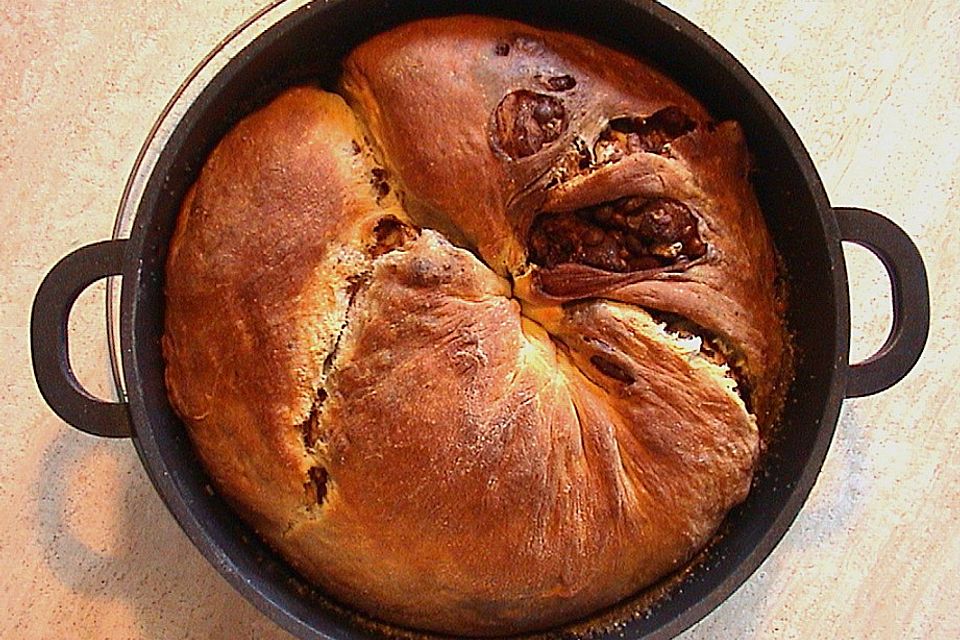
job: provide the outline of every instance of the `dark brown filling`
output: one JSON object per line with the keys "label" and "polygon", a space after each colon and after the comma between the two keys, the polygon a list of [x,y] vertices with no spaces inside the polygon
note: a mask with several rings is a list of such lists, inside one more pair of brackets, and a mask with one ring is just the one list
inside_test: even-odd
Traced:
{"label": "dark brown filling", "polygon": [[305,486],[310,496],[315,499],[317,504],[322,506],[326,498],[327,490],[328,473],[324,467],[320,466],[310,468],[308,472],[309,480]]}
{"label": "dark brown filling", "polygon": [[313,450],[320,439],[320,415],[323,405],[327,398],[327,392],[322,388],[318,389],[310,414],[300,426],[304,447],[308,450]]}
{"label": "dark brown filling", "polygon": [[375,243],[371,249],[371,256],[376,257],[398,248],[419,236],[419,230],[412,226],[407,224],[392,216],[387,216],[379,220],[374,229]]}
{"label": "dark brown filling", "polygon": [[[308,453],[314,453],[318,444],[322,440],[320,420],[320,414],[327,397],[327,392],[321,387],[317,392],[310,414],[304,422],[300,425],[303,444]],[[308,471],[308,476],[304,486],[308,499],[314,499],[318,505],[322,505],[326,496],[328,475],[326,469],[321,466],[313,466]]]}
{"label": "dark brown filling", "polygon": [[650,200],[639,197],[627,197],[570,212],[540,214],[534,221],[529,236],[528,246],[531,262],[549,269],[567,263],[582,264],[604,270],[621,273],[653,269],[696,259],[706,254],[706,246],[699,234],[696,215],[680,201],[662,198]]}
{"label": "dark brown filling", "polygon": [[614,379],[629,385],[634,383],[635,379],[629,372],[609,358],[601,355],[594,355],[590,357],[590,361],[597,370],[603,374]]}
{"label": "dark brown filling", "polygon": [[388,179],[389,174],[386,169],[376,167],[371,170],[371,178],[370,182],[374,189],[378,200],[378,202],[387,195],[389,194],[391,188]]}
{"label": "dark brown filling", "polygon": [[594,156],[598,165],[616,161],[625,156],[640,152],[655,153],[663,153],[666,145],[676,139],[694,130],[697,123],[678,107],[667,107],[645,118],[625,117],[613,119],[601,133],[594,147]]}
{"label": "dark brown filling", "polygon": [[494,123],[493,140],[494,146],[512,159],[518,159],[533,155],[558,138],[565,130],[567,126],[566,111],[561,101],[556,97],[524,90],[517,90],[506,95],[494,111]]}
{"label": "dark brown filling", "polygon": [[567,74],[555,76],[545,78],[541,77],[540,79],[543,84],[552,91],[561,92],[569,91],[575,87],[577,83],[575,78]]}
{"label": "dark brown filling", "polygon": [[578,137],[574,141],[574,146],[561,156],[552,170],[546,186],[550,188],[565,182],[575,176],[587,174],[602,166],[615,163],[627,156],[641,152],[663,154],[669,143],[695,130],[699,124],[678,107],[672,106],[660,110],[645,118],[635,117],[621,117],[610,120],[591,147],[589,143]]}

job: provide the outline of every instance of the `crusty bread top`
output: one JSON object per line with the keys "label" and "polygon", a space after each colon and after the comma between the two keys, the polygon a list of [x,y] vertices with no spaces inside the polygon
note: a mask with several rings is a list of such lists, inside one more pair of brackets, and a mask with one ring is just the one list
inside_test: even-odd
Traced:
{"label": "crusty bread top", "polygon": [[[764,425],[776,414],[787,372],[781,355],[788,351],[783,326],[782,292],[777,291],[775,254],[747,177],[750,162],[739,126],[733,122],[714,123],[704,108],[674,82],[641,62],[589,40],[569,34],[543,31],[509,21],[466,16],[409,23],[365,42],[347,58],[342,84],[346,95],[371,130],[407,195],[408,209],[432,222],[440,220],[457,229],[495,271],[516,277],[519,295],[534,303],[601,296],[683,316],[725,341],[741,364],[754,410]],[[605,274],[576,264],[557,269],[529,268],[528,233],[537,213],[572,210],[625,196],[679,200],[696,212],[708,255],[687,268],[651,274]],[[653,153],[633,153],[609,164],[593,156],[589,169],[558,179],[558,172],[580,148],[593,149],[612,121],[641,121],[676,112],[696,127]],[[562,107],[557,138],[518,142],[497,129],[497,118],[517,95]],[[528,146],[510,157],[502,147],[521,147]]]}
{"label": "crusty bread top", "polygon": [[[352,108],[337,95],[309,87],[291,89],[235,127],[214,150],[183,205],[167,263],[165,357],[169,394],[217,488],[273,547],[335,597],[389,623],[461,635],[514,633],[560,624],[614,603],[679,567],[709,540],[727,511],[747,495],[759,449],[758,421],[766,428],[776,413],[787,349],[772,244],[749,186],[744,139],[734,123],[713,124],[705,110],[670,80],[637,61],[582,39],[492,18],[457,17],[411,23],[363,44],[346,60],[343,86]],[[583,209],[625,196],[680,203],[697,222],[698,256],[646,271],[607,272],[580,264],[537,264],[530,243],[535,225],[555,213],[586,220]],[[556,173],[581,138],[592,145],[611,119],[632,117],[636,127],[677,106],[694,122],[665,144],[568,173]],[[525,119],[539,103],[544,128]],[[752,415],[739,395],[749,386]],[[704,347],[685,336],[704,331]]]}

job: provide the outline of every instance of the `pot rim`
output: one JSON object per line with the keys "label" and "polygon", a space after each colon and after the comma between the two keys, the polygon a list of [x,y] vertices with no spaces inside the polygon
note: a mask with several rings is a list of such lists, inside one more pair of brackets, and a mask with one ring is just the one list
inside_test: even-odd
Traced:
{"label": "pot rim", "polygon": [[[183,116],[216,73],[223,69],[235,55],[266,30],[313,0],[270,0],[270,2],[244,20],[219,41],[196,65],[183,80],[157,116],[137,154],[121,195],[111,234],[111,240],[128,239],[131,235],[143,193],[164,148]],[[120,400],[126,400],[126,393],[119,323],[122,276],[109,276],[107,280],[105,308],[109,357],[114,390]]]}
{"label": "pot rim", "polygon": [[[159,452],[162,445],[155,439],[142,393],[144,385],[134,359],[137,295],[144,276],[141,259],[147,226],[140,210],[147,184],[156,179],[158,163],[188,111],[195,107],[206,90],[240,68],[230,64],[236,59],[254,57],[270,37],[284,29],[280,26],[307,20],[338,2],[313,3],[302,0],[275,0],[234,29],[194,69],[165,106],[142,147],[124,189],[113,234],[115,239],[130,234],[122,275],[108,284],[107,311],[112,364],[119,398],[128,400],[133,427],[133,440],[143,466],[165,504],[196,547],[238,591],[268,617],[298,637],[328,636],[296,615],[246,576],[206,532],[204,525],[178,489]],[[838,224],[820,178],[802,141],[772,98],[738,60],[693,23],[665,6],[640,0],[610,0],[635,6],[673,29],[727,69],[782,136],[817,207],[817,222],[827,243],[836,311],[832,366],[824,414],[801,476],[783,495],[776,516],[767,522],[766,531],[735,570],[703,597],[648,637],[673,637],[702,619],[728,598],[758,569],[793,523],[816,480],[835,432],[847,378],[850,331],[848,283]]]}

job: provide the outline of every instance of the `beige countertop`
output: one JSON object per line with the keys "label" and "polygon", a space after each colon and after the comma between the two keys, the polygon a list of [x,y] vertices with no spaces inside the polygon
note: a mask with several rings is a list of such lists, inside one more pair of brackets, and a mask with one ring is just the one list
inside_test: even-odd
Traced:
{"label": "beige countertop", "polygon": [[[670,5],[704,28],[744,63],[775,98],[808,147],[833,203],[864,206],[887,214],[914,238],[927,260],[933,305],[931,336],[924,356],[908,379],[881,395],[845,402],[835,440],[812,495],[783,541],[752,578],[718,610],[686,634],[685,638],[960,638],[960,458],[959,343],[952,339],[960,309],[960,294],[948,283],[960,260],[960,2],[861,2],[781,0],[670,0]],[[3,356],[0,456],[0,638],[287,638],[218,576],[181,532],[148,482],[130,442],[99,440],[70,429],[46,407],[31,376],[27,326],[32,298],[41,278],[57,259],[78,246],[109,237],[119,198],[137,153],[161,108],[190,70],[219,40],[262,4],[255,0],[140,2],[32,0],[3,3],[0,13],[0,352]],[[882,343],[889,324],[889,289],[879,262],[862,249],[847,247],[851,275],[854,359],[862,358]],[[83,293],[71,319],[71,351],[80,376],[95,393],[109,394],[102,286]]]}

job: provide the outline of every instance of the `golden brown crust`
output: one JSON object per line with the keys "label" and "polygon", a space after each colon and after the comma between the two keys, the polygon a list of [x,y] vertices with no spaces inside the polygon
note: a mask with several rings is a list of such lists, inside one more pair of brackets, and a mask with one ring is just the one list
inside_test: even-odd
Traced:
{"label": "golden brown crust", "polygon": [[[747,177],[750,167],[745,142],[736,122],[713,124],[705,109],[669,79],[636,60],[577,36],[540,30],[509,21],[468,16],[411,23],[374,38],[354,51],[346,62],[343,85],[349,100],[356,105],[404,186],[408,202],[449,218],[493,269],[518,277],[518,295],[542,304],[599,295],[685,316],[728,342],[743,360],[754,408],[764,427],[773,421],[786,371],[779,354],[787,352],[782,310],[775,284],[775,253]],[[525,274],[528,256],[526,240],[533,217],[541,211],[567,211],[623,197],[671,198],[687,204],[701,218],[700,231],[710,249],[706,257],[683,271],[631,278],[577,279],[573,287],[567,269],[551,275],[536,267]],[[499,150],[492,128],[501,101],[522,90],[563,104],[564,132],[529,155],[513,159]],[[607,164],[595,153],[598,138],[610,122],[627,117],[641,120],[675,108],[697,126],[654,153],[636,153]],[[594,151],[591,170],[557,181],[557,168],[580,146]]]}
{"label": "golden brown crust", "polygon": [[[479,250],[487,263],[502,275],[517,269],[525,260],[519,238],[545,194],[534,186],[542,183],[545,172],[573,147],[575,138],[594,139],[610,118],[622,115],[650,115],[668,106],[678,106],[700,118],[708,116],[702,107],[668,78],[634,59],[574,35],[543,31],[515,22],[471,16],[417,21],[379,35],[357,48],[346,61],[342,88],[385,151],[385,159],[398,173],[411,201],[452,221]],[[562,101],[567,124],[562,134],[533,154],[511,160],[497,140],[494,114],[506,96],[522,91]],[[550,80],[571,77],[575,86],[556,82],[552,89]]]}
{"label": "golden brown crust", "polygon": [[[703,218],[702,236],[710,249],[706,259],[683,271],[659,274],[651,278],[610,288],[602,294],[608,298],[679,315],[728,341],[744,359],[753,410],[763,427],[769,427],[777,415],[785,377],[789,374],[786,362],[788,348],[783,320],[784,303],[778,290],[776,257],[758,205],[747,178],[749,168],[743,136],[737,123],[726,122],[709,131],[697,131],[676,140],[672,145],[671,154],[652,172],[640,162],[634,166],[630,159],[613,167],[608,183],[612,193],[625,189],[654,197],[671,197],[690,204]],[[649,179],[650,174],[658,176],[655,182]]]}
{"label": "golden brown crust", "polygon": [[[710,121],[704,109],[666,78],[631,59],[582,39],[499,20],[464,17],[414,23],[368,41],[347,60],[344,85],[361,121],[340,97],[312,88],[294,88],[236,126],[216,148],[183,205],[167,263],[166,374],[170,396],[217,488],[255,529],[298,569],[340,600],[388,622],[460,635],[513,633],[560,624],[614,603],[682,565],[709,540],[727,512],[749,489],[759,447],[758,427],[724,368],[669,332],[648,310],[676,313],[731,344],[744,357],[754,405],[762,425],[772,418],[777,374],[785,350],[772,247],[747,179],[743,137],[733,123],[686,128],[667,145],[563,175],[557,174],[577,136],[592,141],[614,116],[646,117],[676,106],[702,124]],[[708,252],[689,265],[644,276],[589,271],[578,265],[528,268],[528,235],[535,216],[635,195],[672,198],[695,211]],[[573,271],[572,295],[557,295],[542,283]],[[565,120],[552,102],[529,95],[563,95]],[[478,256],[451,243],[447,237],[477,247]]]}
{"label": "golden brown crust", "polygon": [[306,87],[287,92],[262,111],[241,122],[213,151],[182,209],[167,262],[165,354],[167,385],[175,407],[187,422],[202,459],[228,497],[242,503],[266,536],[282,529],[292,510],[304,505],[303,474],[309,462],[304,455],[299,426],[307,419],[323,376],[322,363],[332,350],[345,316],[351,278],[368,268],[367,247],[373,225],[382,215],[403,215],[398,208],[382,209],[369,182],[370,155],[355,152],[354,144],[363,134],[342,98]]}
{"label": "golden brown crust", "polygon": [[[580,616],[622,598],[684,562],[710,536],[727,510],[746,495],[757,446],[756,427],[737,396],[718,382],[714,369],[669,344],[645,312],[602,302],[576,306],[546,331],[521,317],[517,303],[504,296],[503,283],[472,256],[426,233],[409,248],[378,260],[368,285],[357,298],[328,383],[319,432],[330,478],[322,528],[335,528],[336,535],[319,534],[320,524],[297,529],[289,550],[304,571],[347,602],[357,602],[370,612],[407,625],[455,633],[487,634],[523,631]],[[635,380],[631,385],[605,375],[589,364],[602,338]],[[318,536],[329,547],[317,554]]]}

